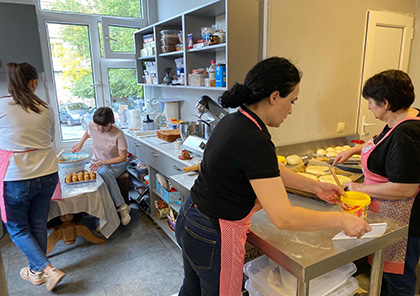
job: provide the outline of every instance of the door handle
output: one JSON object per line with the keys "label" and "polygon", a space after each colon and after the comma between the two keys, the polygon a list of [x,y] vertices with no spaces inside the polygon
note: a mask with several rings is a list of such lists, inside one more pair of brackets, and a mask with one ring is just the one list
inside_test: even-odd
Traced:
{"label": "door handle", "polygon": [[156,158],[160,155],[159,154],[155,152],[151,152],[151,156]]}
{"label": "door handle", "polygon": [[182,171],[183,173],[183,169],[182,169],[175,165],[173,165],[173,168],[178,171]]}
{"label": "door handle", "polygon": [[360,136],[364,137],[362,136],[366,136],[366,132],[365,127],[369,126],[373,126],[377,124],[375,123],[368,123],[367,124],[366,119],[364,115],[362,118],[362,135]]}

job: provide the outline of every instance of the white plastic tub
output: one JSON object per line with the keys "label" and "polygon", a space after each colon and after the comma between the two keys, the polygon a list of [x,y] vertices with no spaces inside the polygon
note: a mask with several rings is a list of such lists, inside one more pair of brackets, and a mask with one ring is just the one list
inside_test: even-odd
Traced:
{"label": "white plastic tub", "polygon": [[[262,256],[245,264],[244,269],[245,274],[249,277],[250,283],[258,292],[265,296],[292,296],[296,295],[297,279],[288,272],[276,264],[266,256]],[[346,284],[351,275],[355,273],[357,268],[353,263],[352,262],[311,280],[309,284],[309,296],[325,296]],[[331,294],[334,295],[347,295],[345,294]],[[354,280],[350,280],[354,284]]]}

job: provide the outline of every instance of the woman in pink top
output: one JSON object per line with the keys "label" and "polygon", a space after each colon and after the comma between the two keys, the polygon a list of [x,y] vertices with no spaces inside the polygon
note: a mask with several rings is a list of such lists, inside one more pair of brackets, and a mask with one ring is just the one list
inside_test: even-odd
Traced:
{"label": "woman in pink top", "polygon": [[79,142],[72,147],[72,153],[77,152],[81,150],[85,142],[88,138],[92,138],[93,144],[93,152],[92,163],[90,168],[98,173],[104,180],[107,186],[111,196],[120,213],[122,225],[127,225],[131,220],[130,213],[130,208],[125,202],[122,196],[116,180],[127,168],[127,144],[124,133],[119,128],[114,125],[114,115],[112,109],[108,107],[102,107],[97,109],[93,116],[93,120]]}

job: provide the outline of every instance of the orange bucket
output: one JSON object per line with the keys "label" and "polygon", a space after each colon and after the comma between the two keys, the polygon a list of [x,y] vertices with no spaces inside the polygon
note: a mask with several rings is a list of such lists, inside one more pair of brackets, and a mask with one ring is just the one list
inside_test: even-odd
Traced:
{"label": "orange bucket", "polygon": [[365,193],[353,191],[348,191],[347,193],[346,191],[346,196],[341,196],[341,200],[340,204],[341,208],[343,211],[348,213],[353,214],[365,220],[367,219],[367,213],[368,207],[371,203],[371,199],[369,195]]}

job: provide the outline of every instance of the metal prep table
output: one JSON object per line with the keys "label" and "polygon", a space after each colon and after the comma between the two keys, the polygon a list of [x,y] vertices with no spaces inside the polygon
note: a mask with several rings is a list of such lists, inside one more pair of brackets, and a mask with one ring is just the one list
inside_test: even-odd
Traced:
{"label": "metal prep table", "polygon": [[[288,271],[298,279],[297,286],[297,296],[309,296],[309,281],[314,278],[341,266],[373,253],[370,280],[369,295],[374,296],[380,295],[384,256],[384,248],[391,245],[400,240],[408,234],[408,225],[399,222],[368,211],[368,223],[375,223],[384,222],[388,223],[386,232],[383,236],[376,238],[332,241],[333,237],[338,233],[340,229],[332,229],[319,231],[303,232],[280,230],[270,221],[265,211],[261,210],[252,216],[251,231],[248,235],[248,242],[259,249],[276,263]],[[288,193],[291,204],[312,209],[325,211],[338,210],[338,207],[297,195]]]}

